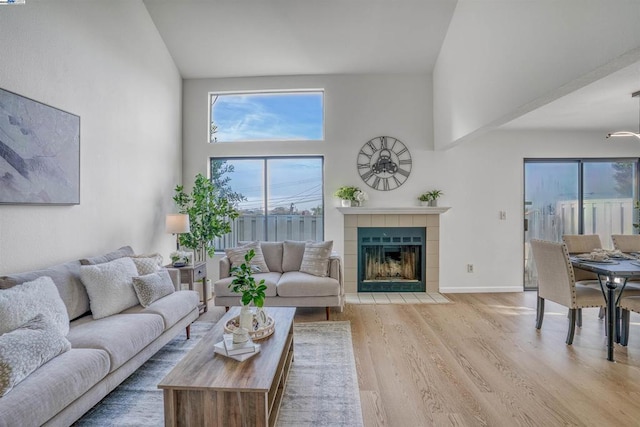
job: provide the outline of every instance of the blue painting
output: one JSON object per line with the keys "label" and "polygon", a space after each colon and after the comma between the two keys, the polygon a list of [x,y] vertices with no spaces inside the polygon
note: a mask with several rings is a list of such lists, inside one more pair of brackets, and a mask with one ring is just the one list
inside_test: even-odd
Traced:
{"label": "blue painting", "polygon": [[8,91],[0,89],[0,203],[9,204],[79,204],[80,190],[80,117]]}

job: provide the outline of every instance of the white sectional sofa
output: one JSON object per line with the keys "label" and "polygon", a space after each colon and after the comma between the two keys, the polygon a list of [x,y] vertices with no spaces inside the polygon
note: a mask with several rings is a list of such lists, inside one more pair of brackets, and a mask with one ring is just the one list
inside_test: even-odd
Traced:
{"label": "white sectional sofa", "polygon": [[[327,321],[329,317],[329,307],[336,307],[340,312],[343,310],[345,297],[341,259],[337,254],[333,254],[327,259],[326,277],[318,276],[300,271],[305,249],[306,241],[283,241],[281,242],[259,242],[261,250],[269,272],[255,273],[253,275],[258,283],[263,278],[267,287],[264,306],[319,307],[326,307]],[[240,305],[240,297],[229,289],[229,285],[234,278],[230,276],[231,262],[229,256],[225,256],[219,260],[220,274],[220,279],[214,283],[214,305],[227,307]]]}
{"label": "white sectional sofa", "polygon": [[[198,316],[199,295],[193,291],[177,291],[161,298],[146,307],[136,305],[116,314],[95,320],[89,311],[90,303],[89,297],[80,277],[81,260],[77,260],[45,269],[0,277],[0,293],[14,286],[19,286],[43,276],[51,277],[66,308],[70,322],[66,338],[71,344],[71,349],[46,362],[0,398],[0,426],[69,426],[115,388],[171,339],[186,329]],[[133,250],[128,246],[102,256],[83,260],[82,264],[100,264],[133,255]],[[177,272],[173,270],[170,275],[175,288],[179,289]]]}

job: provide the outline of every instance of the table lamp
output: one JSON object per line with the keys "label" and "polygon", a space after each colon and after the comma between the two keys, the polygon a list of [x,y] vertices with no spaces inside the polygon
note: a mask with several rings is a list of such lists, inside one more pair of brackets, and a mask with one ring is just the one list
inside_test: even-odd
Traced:
{"label": "table lamp", "polygon": [[188,233],[190,232],[190,228],[189,215],[185,214],[168,214],[166,217],[166,233],[176,234],[176,250],[179,250],[179,234]]}

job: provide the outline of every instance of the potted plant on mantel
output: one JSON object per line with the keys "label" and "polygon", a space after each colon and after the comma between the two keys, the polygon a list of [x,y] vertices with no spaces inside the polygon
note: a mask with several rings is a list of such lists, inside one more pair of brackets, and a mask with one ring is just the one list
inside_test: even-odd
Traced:
{"label": "potted plant on mantel", "polygon": [[195,250],[195,261],[206,261],[207,255],[213,257],[215,252],[214,239],[231,232],[231,221],[239,216],[239,213],[228,199],[219,196],[217,189],[211,181],[202,174],[197,174],[191,194],[186,193],[182,185],[176,186],[173,199],[177,205],[180,213],[189,215],[190,227],[190,232],[179,235],[179,245]]}
{"label": "potted plant on mantel", "polygon": [[241,293],[241,301],[242,305],[239,322],[239,326],[250,331],[253,329],[253,314],[250,308],[252,303],[257,307],[256,316],[259,325],[265,325],[267,320],[265,312],[262,308],[264,304],[265,294],[267,287],[263,278],[260,282],[256,283],[250,262],[255,255],[255,251],[251,249],[244,255],[244,262],[237,266],[233,266],[230,271],[231,274],[234,278],[228,287],[235,293]]}
{"label": "potted plant on mantel", "polygon": [[437,206],[437,199],[444,194],[441,190],[431,190],[431,191],[421,194],[418,198],[418,199],[421,203],[422,206],[428,206],[433,207]]}
{"label": "potted plant on mantel", "polygon": [[343,207],[347,207],[360,206],[368,199],[367,193],[359,189],[359,187],[353,186],[341,186],[334,194],[334,196],[341,199],[341,203]]}

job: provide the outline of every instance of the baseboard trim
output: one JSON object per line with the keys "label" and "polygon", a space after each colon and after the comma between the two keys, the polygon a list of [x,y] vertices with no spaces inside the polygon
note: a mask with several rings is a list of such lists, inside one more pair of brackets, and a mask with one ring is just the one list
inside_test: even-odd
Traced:
{"label": "baseboard trim", "polygon": [[524,290],[521,286],[499,287],[444,287],[440,286],[439,292],[443,294],[454,293],[496,293],[519,292],[523,292]]}

